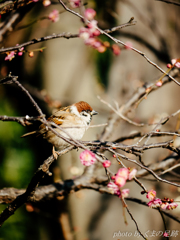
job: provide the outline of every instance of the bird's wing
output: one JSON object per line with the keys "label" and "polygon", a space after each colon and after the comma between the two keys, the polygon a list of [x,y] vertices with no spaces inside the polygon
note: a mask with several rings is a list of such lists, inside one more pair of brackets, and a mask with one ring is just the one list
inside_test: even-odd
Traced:
{"label": "bird's wing", "polygon": [[[65,115],[67,115],[67,112],[61,111],[57,111],[55,114],[50,116],[47,120],[47,121],[52,122],[58,125],[59,126],[61,126],[65,120]],[[48,131],[45,125],[43,124],[41,124],[39,128],[38,135],[40,135],[46,133]],[[53,125],[52,127],[54,127]]]}

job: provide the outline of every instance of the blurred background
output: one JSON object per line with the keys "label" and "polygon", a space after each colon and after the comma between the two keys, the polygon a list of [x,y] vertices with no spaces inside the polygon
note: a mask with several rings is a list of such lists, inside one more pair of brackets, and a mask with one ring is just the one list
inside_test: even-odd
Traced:
{"label": "blurred background", "polygon": [[[34,57],[29,57],[27,52],[21,56],[17,56],[11,61],[4,61],[6,54],[1,54],[1,63],[0,68],[1,78],[5,77],[9,72],[17,76],[19,81],[23,84],[32,95],[47,116],[51,114],[53,110],[61,106],[65,106],[82,100],[87,102],[100,114],[93,119],[93,124],[106,123],[111,114],[111,110],[98,99],[98,95],[114,106],[114,100],[121,106],[126,103],[137,89],[147,83],[155,82],[161,76],[161,72],[151,65],[140,55],[130,50],[126,50],[121,46],[121,55],[115,56],[109,49],[103,54],[84,45],[83,40],[78,38],[68,39],[60,38],[26,47],[27,51],[34,51]],[[115,232],[132,232],[133,236],[127,238],[120,236],[113,239],[136,239],[133,234],[137,231],[135,225],[126,212],[128,226],[124,222],[122,204],[118,198],[114,196],[104,195],[91,190],[81,190],[62,199],[47,203],[31,212],[24,206],[17,210],[14,216],[10,217],[1,228],[0,235],[0,240],[51,240],[69,239],[82,240],[108,240],[113,238]],[[146,54],[146,56],[165,70],[171,59],[180,57],[179,41],[180,37],[180,28],[179,13],[180,7],[159,1],[145,0],[136,1],[130,0],[97,0],[93,1],[86,1],[87,6],[95,9],[97,13],[96,19],[100,28],[107,29],[128,22],[132,16],[137,21],[136,25],[128,27],[114,33],[113,36],[125,42],[131,42],[133,46]],[[28,127],[24,127],[14,122],[0,122],[0,188],[8,187],[21,188],[26,188],[34,173],[42,162],[51,154],[52,146],[42,139],[31,137],[24,139],[20,138],[21,135],[38,127],[36,123]],[[78,33],[79,28],[83,25],[79,18],[65,11],[58,2],[53,2],[49,7],[44,7],[42,2],[36,2],[27,12],[21,21],[1,40],[1,48],[13,46],[33,39],[64,32]],[[129,112],[129,117],[141,122],[147,122],[155,118],[160,119],[163,115],[168,115],[179,109],[179,103],[180,99],[179,88],[175,83],[171,82],[152,94],[137,107],[136,111]],[[0,85],[0,115],[17,116],[36,116],[37,113],[23,92],[14,85]],[[65,155],[51,166],[52,177],[46,176],[41,183],[42,186],[58,181],[73,178],[83,173],[84,167],[80,164],[79,157],[80,151],[75,150]],[[128,205],[142,232],[151,231],[159,231],[163,229],[163,224],[159,213],[130,201]],[[159,185],[155,182],[143,181],[148,189],[156,188],[159,197],[165,197],[169,192],[171,197],[178,197],[177,188],[163,184]],[[122,121],[118,121],[108,140],[112,140],[129,134],[133,131],[139,129]],[[166,150],[149,151],[144,154],[143,161],[147,164],[165,158],[170,153]],[[96,140],[103,131],[103,127],[89,129],[82,140]],[[141,190],[134,182],[126,185],[130,190],[130,196],[145,199],[139,195]],[[54,24],[46,18],[53,9],[61,11],[60,20]],[[167,220],[168,229],[179,229],[179,225],[171,220]],[[168,129],[174,130],[176,125],[176,118],[166,125]],[[117,162],[109,155],[113,170],[119,169]],[[2,22],[8,17],[8,13],[0,15]],[[102,36],[103,41],[108,41],[112,44],[108,38]],[[41,48],[46,48],[41,52],[37,50]],[[161,239],[161,237],[153,237],[153,239]],[[0,209],[5,209],[4,204]]]}

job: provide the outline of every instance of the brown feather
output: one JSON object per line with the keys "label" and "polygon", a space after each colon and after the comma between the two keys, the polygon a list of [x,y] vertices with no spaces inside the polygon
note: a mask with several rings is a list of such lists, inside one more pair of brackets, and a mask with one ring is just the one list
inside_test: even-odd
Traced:
{"label": "brown feather", "polygon": [[46,120],[56,123],[58,125],[60,125],[64,122],[60,120],[64,120],[64,118],[66,117],[53,115],[51,116]]}
{"label": "brown feather", "polygon": [[90,111],[90,112],[94,110],[92,108],[87,102],[81,101],[79,102],[74,104],[76,107],[79,113],[83,111]]}
{"label": "brown feather", "polygon": [[[56,114],[59,114],[57,113],[61,114],[64,112],[62,111],[58,111],[55,113],[55,115],[52,115],[46,120],[49,121],[53,122],[58,125],[62,125],[64,117],[61,115],[62,116],[57,116]],[[39,134],[36,136],[38,136],[47,132],[49,130],[47,130],[45,125],[43,124],[41,124],[38,131]]]}

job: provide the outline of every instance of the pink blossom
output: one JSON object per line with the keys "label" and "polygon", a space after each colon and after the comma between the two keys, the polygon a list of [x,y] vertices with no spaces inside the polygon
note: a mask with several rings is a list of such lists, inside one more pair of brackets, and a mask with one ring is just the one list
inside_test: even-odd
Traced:
{"label": "pink blossom", "polygon": [[14,58],[16,53],[14,52],[16,51],[13,51],[5,53],[8,55],[5,57],[5,61],[9,60],[10,61]]}
{"label": "pink blossom", "polygon": [[22,47],[19,49],[18,56],[22,56],[23,54],[24,47]]}
{"label": "pink blossom", "polygon": [[111,166],[111,162],[112,161],[106,160],[102,163],[104,168],[107,168]]}
{"label": "pink blossom", "polygon": [[126,181],[126,179],[124,177],[120,176],[117,174],[115,178],[115,184],[120,187],[123,187],[125,185]]}
{"label": "pink blossom", "polygon": [[90,21],[93,20],[96,14],[96,11],[95,10],[91,8],[87,8],[84,13],[85,18]]}
{"label": "pink blossom", "polygon": [[129,173],[128,179],[131,180],[134,178],[137,172],[137,171],[134,167]]}
{"label": "pink blossom", "polygon": [[81,1],[79,0],[69,0],[70,6],[73,8],[81,7],[80,6]]}
{"label": "pink blossom", "polygon": [[81,27],[79,30],[79,37],[86,41],[87,40],[90,38],[91,34],[89,31],[89,29],[84,27]]}
{"label": "pink blossom", "polygon": [[178,204],[173,202],[169,203],[170,202],[164,202],[161,204],[161,208],[165,210],[172,210],[176,208],[177,208]]}
{"label": "pink blossom", "polygon": [[166,207],[170,204],[168,202],[164,202],[161,204],[161,208],[164,210],[168,208]]}
{"label": "pink blossom", "polygon": [[90,33],[91,31],[92,36],[99,36],[100,34],[100,32],[97,28],[97,21],[96,20],[92,20],[92,21],[88,23],[87,28],[88,26]]}
{"label": "pink blossom", "polygon": [[34,56],[34,52],[32,51],[30,51],[28,55],[30,56],[28,57],[33,57]]}
{"label": "pink blossom", "polygon": [[112,193],[113,194],[120,196],[121,194],[119,187],[113,182],[109,182],[107,185],[107,186]]}
{"label": "pink blossom", "polygon": [[126,168],[120,168],[118,171],[116,176],[122,177],[126,179],[124,180],[127,180],[129,175],[129,170]]}
{"label": "pink blossom", "polygon": [[81,27],[79,31],[79,38],[80,36],[83,40],[87,41],[89,39],[95,41],[94,37],[100,35],[99,29],[98,31],[95,27],[92,26],[94,25],[90,25],[90,27],[86,27],[85,29],[85,27]]}
{"label": "pink blossom", "polygon": [[94,29],[92,35],[93,33],[94,38],[95,37],[100,35],[100,31],[98,29]]}
{"label": "pink blossom", "polygon": [[169,203],[167,207],[165,208],[168,210],[172,210],[176,208],[177,208],[178,204],[174,202],[173,203]]}
{"label": "pink blossom", "polygon": [[129,193],[129,189],[123,189],[121,192],[122,197],[124,198],[128,197]]}
{"label": "pink blossom", "polygon": [[154,199],[150,201],[149,201],[147,205],[151,208],[155,208],[160,207],[162,203],[161,199],[157,198],[155,199]]}
{"label": "pink blossom", "polygon": [[180,62],[176,62],[175,65],[177,68],[180,68]]}
{"label": "pink blossom", "polygon": [[87,40],[90,38],[90,34],[87,32],[89,31],[80,33],[79,37],[80,35],[80,39],[81,38],[86,41]]}
{"label": "pink blossom", "polygon": [[88,38],[90,39],[85,40],[85,44],[90,46],[96,49],[97,50],[101,53],[102,53],[107,50],[106,49],[106,48],[99,40],[92,37]]}
{"label": "pink blossom", "polygon": [[102,45],[98,47],[97,50],[98,52],[102,53],[106,51],[106,47],[103,45]]}
{"label": "pink blossom", "polygon": [[167,68],[172,68],[172,66],[169,62],[167,65]]}
{"label": "pink blossom", "polygon": [[51,3],[51,1],[49,0],[43,0],[43,5],[46,7],[50,5]]}
{"label": "pink blossom", "polygon": [[91,45],[93,47],[97,49],[101,47],[102,45],[102,43],[96,39],[95,40]]}
{"label": "pink blossom", "polygon": [[125,47],[125,49],[131,49],[133,45],[132,44],[131,42],[126,42]]}
{"label": "pink blossom", "polygon": [[162,85],[162,80],[161,80],[157,82],[156,81],[156,86],[161,87]]}
{"label": "pink blossom", "polygon": [[108,189],[110,190],[112,194],[117,195],[119,197],[123,197],[124,198],[128,197],[129,191],[129,189],[123,189],[121,192],[118,186],[113,182],[109,182],[107,185]]}
{"label": "pink blossom", "polygon": [[18,52],[18,56],[22,56],[23,54],[23,52]]}
{"label": "pink blossom", "polygon": [[90,165],[94,164],[94,163],[96,160],[95,154],[92,152],[88,150],[84,150],[80,155],[80,159],[82,164],[86,166],[90,166]]}
{"label": "pink blossom", "polygon": [[173,65],[178,68],[180,68],[180,59],[172,59],[171,61],[172,65]]}
{"label": "pink blossom", "polygon": [[166,232],[162,235],[165,237],[169,237],[168,233]]}
{"label": "pink blossom", "polygon": [[119,55],[121,51],[119,46],[117,44],[113,44],[112,47],[112,48],[114,55],[118,56]]}
{"label": "pink blossom", "polygon": [[90,38],[86,40],[85,39],[85,44],[93,47],[97,44],[96,43],[98,40],[94,38]]}
{"label": "pink blossom", "polygon": [[173,66],[176,62],[176,59],[172,59],[171,62]]}
{"label": "pink blossom", "polygon": [[105,52],[106,51],[106,47],[101,41],[94,37],[100,35],[100,31],[97,28],[97,21],[93,20],[92,21],[88,23],[87,27],[81,27],[79,31],[79,37],[83,39],[85,44],[90,46],[94,48],[101,53]]}
{"label": "pink blossom", "polygon": [[152,190],[148,191],[148,192],[146,196],[146,198],[151,199],[149,200],[153,200],[156,196],[156,191],[155,190]]}
{"label": "pink blossom", "polygon": [[24,47],[22,47],[18,50],[21,51],[25,50],[24,49]]}
{"label": "pink blossom", "polygon": [[31,0],[34,2],[38,2],[40,0]]}
{"label": "pink blossom", "polygon": [[51,20],[53,22],[57,22],[59,19],[59,14],[58,10],[54,9],[49,15],[48,17],[50,21]]}
{"label": "pink blossom", "polygon": [[92,33],[96,30],[97,26],[97,21],[95,20],[91,20],[93,21],[89,22],[87,26],[88,26],[88,27]]}

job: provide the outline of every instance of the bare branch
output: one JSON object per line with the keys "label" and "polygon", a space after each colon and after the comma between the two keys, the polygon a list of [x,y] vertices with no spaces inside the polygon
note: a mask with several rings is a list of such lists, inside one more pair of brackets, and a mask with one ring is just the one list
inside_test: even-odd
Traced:
{"label": "bare branch", "polygon": [[[115,140],[114,142],[122,142],[129,139],[133,139],[141,137],[141,138],[145,136],[145,137],[149,137],[147,136],[149,135],[142,132],[136,132],[131,134],[130,134],[126,136],[121,137]],[[177,132],[164,132],[160,131],[162,132],[153,132],[151,136],[152,137],[170,136],[175,136],[180,137],[180,134]]]}
{"label": "bare branch", "polygon": [[[143,52],[133,47],[131,47],[131,51],[132,50],[139,54],[146,59],[147,63],[148,62],[155,67],[164,74],[166,75],[173,81],[178,85],[180,86],[180,83],[174,78],[170,75],[168,74],[161,68],[155,63],[148,58]],[[117,39],[110,35],[105,31],[101,29],[98,26],[97,28],[101,33],[102,34],[106,35],[108,37],[116,43],[119,44],[123,45],[125,48],[126,44],[120,40]],[[62,0],[59,0],[59,1],[64,8],[64,9],[73,14],[77,16],[83,20],[84,20],[84,17],[78,13],[70,9],[64,4]]]}
{"label": "bare branch", "polygon": [[31,3],[32,3],[32,1],[26,0],[20,0],[17,2],[15,2],[11,0],[6,0],[8,1],[4,1],[3,3],[0,3],[0,14],[4,14],[9,12],[15,9],[16,8],[18,9],[27,5]]}
{"label": "bare branch", "polygon": [[[161,178],[162,177],[160,177],[153,171],[149,168],[145,166],[133,159],[127,157],[121,154],[116,152],[113,150],[108,150],[110,151],[117,156],[123,159],[133,163],[144,169],[154,176],[156,179],[162,182],[178,187],[180,187],[180,185],[169,181]],[[119,159],[116,160],[121,163]]]}
{"label": "bare branch", "polygon": [[139,233],[143,238],[143,239],[147,240],[147,237],[146,239],[140,230],[136,221],[133,216],[126,203],[124,198],[122,198],[122,201],[127,211],[131,218],[134,222],[136,226],[136,228]]}
{"label": "bare branch", "polygon": [[[39,184],[42,179],[46,174],[51,175],[50,171],[49,173],[49,168],[50,166],[53,162],[55,160],[53,155],[44,161],[44,162],[39,168],[35,174],[32,178],[25,192],[20,195],[11,203],[8,206],[0,215],[0,228],[6,219],[7,220],[19,207],[21,207],[24,203],[28,202],[29,198],[34,195],[35,190]],[[59,151],[59,155],[62,155],[73,149],[73,146],[71,146],[61,151]]]}
{"label": "bare branch", "polygon": [[119,26],[114,27],[110,29],[104,30],[106,33],[111,33],[121,29],[125,27],[131,26],[136,24],[138,22],[134,21],[134,17],[131,17],[131,18],[127,23],[119,25]]}
{"label": "bare branch", "polygon": [[[27,42],[20,44],[17,46],[5,48],[1,48],[0,51],[0,53],[10,52],[11,51],[18,50],[23,47],[25,47],[36,44],[37,43],[46,41],[54,39],[63,38],[69,39],[72,38],[78,38],[79,36],[79,34],[72,34],[68,32],[69,33],[62,33],[49,35],[44,37],[40,38],[33,39]],[[123,24],[110,29],[105,30],[106,32],[111,33],[120,29],[129,26],[137,24],[135,23],[137,22],[133,21],[133,18],[131,18],[128,23]]]}
{"label": "bare branch", "polygon": [[160,175],[162,175],[173,170],[174,169],[180,167],[180,164],[177,164],[168,169],[160,173]]}
{"label": "bare branch", "polygon": [[[112,195],[112,192],[107,188],[102,185],[106,185],[108,180],[107,177],[90,178],[86,178],[82,176],[73,180],[65,180],[64,182],[56,183],[44,186],[37,187],[35,190],[34,195],[29,197],[27,203],[35,204],[35,205],[45,201],[51,201],[51,200],[56,198],[59,196],[66,196],[68,192],[69,193],[73,191],[78,191],[82,189],[90,189],[103,193]],[[24,189],[6,188],[0,190],[0,203],[3,204],[8,204],[12,202],[17,198],[22,195],[25,191]],[[146,202],[140,199],[131,197],[127,197],[126,200],[140,204],[146,207],[148,207]],[[162,210],[163,213],[170,218],[180,223],[180,218],[174,216],[168,212],[164,210]],[[155,208],[154,208],[154,210],[159,210]]]}
{"label": "bare branch", "polygon": [[54,34],[47,36],[41,38],[33,39],[25,43],[20,44],[17,46],[5,48],[1,48],[0,50],[0,54],[1,53],[17,50],[23,47],[24,47],[35,44],[37,43],[46,41],[59,38],[64,38],[68,39],[72,38],[76,38],[80,35],[76,34],[66,33],[61,33],[59,34]]}
{"label": "bare branch", "polygon": [[20,123],[22,126],[26,126],[31,124],[30,121],[40,121],[40,118],[42,117],[30,117],[27,115],[24,117],[14,117],[4,116],[0,116],[0,121],[12,121]]}
{"label": "bare branch", "polygon": [[28,97],[32,103],[33,105],[36,109],[41,117],[44,118],[44,114],[43,114],[41,109],[40,109],[38,105],[29,93],[22,85],[17,79],[18,79],[18,76],[11,76],[11,73],[9,73],[9,75],[5,78],[0,81],[0,84],[4,83],[2,84],[9,83],[7,84],[15,83]]}
{"label": "bare branch", "polygon": [[180,6],[180,3],[178,2],[173,1],[169,0],[154,0],[157,1],[164,2],[169,4],[173,4],[179,6]]}
{"label": "bare branch", "polygon": [[[26,5],[24,0],[23,4],[20,4],[19,3],[20,8],[17,9],[12,11],[7,17],[4,22],[3,21],[0,25],[0,42],[2,42],[4,35],[5,35],[10,31],[12,31],[16,24],[20,21],[21,21],[24,16],[27,12],[31,10],[31,8],[35,6],[35,4],[34,2],[30,2]],[[6,3],[4,3],[4,6],[6,6]],[[4,9],[4,11],[8,11],[6,10]],[[2,4],[1,6],[3,7]],[[23,8],[22,6],[23,5]]]}
{"label": "bare branch", "polygon": [[[128,201],[130,201],[135,202],[142,205],[147,207],[147,203],[146,202],[136,198],[129,198],[129,197],[125,199]],[[163,214],[169,217],[179,223],[180,223],[180,218],[179,218],[175,216],[174,216],[168,212],[164,210],[160,210],[164,213]],[[158,209],[156,208],[152,209],[158,211]]]}
{"label": "bare branch", "polygon": [[[151,163],[153,164],[148,165],[148,168],[152,169],[155,172],[164,171],[164,170],[169,168],[173,166],[175,164],[179,162],[179,156],[178,156],[173,153],[174,154],[172,154],[165,159],[159,162]],[[146,169],[142,169],[137,172],[137,176],[138,178],[141,177],[149,175],[150,173],[145,170]]]}
{"label": "bare branch", "polygon": [[121,113],[122,111],[120,108],[116,110],[116,109],[111,106],[112,105],[106,102],[106,101],[102,99],[98,96],[98,99],[103,103],[109,107],[111,109],[120,117],[124,120],[133,125],[141,127],[145,125],[144,123],[139,123],[141,124],[134,122],[126,117]]}

